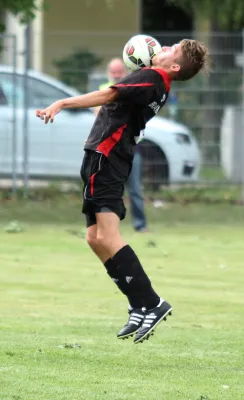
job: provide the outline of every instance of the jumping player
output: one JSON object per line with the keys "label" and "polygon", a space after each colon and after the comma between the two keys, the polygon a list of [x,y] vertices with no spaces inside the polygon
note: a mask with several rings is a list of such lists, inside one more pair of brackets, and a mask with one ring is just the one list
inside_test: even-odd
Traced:
{"label": "jumping player", "polygon": [[127,296],[129,304],[129,320],[116,336],[120,338],[125,338],[135,334],[134,344],[140,342],[149,337],[156,326],[170,314],[172,309],[171,305],[155,292],[150,281],[133,249],[126,243],[120,234],[119,229],[120,220],[124,219],[126,212],[123,201],[124,186],[130,173],[135,147],[146,124],[163,106],[167,99],[170,88],[171,81],[183,81],[191,79],[202,69],[206,69],[208,65],[208,51],[205,45],[195,40],[185,39],[171,47],[163,47],[161,52],[154,56],[152,60],[152,68],[143,68],[132,73],[108,88],[83,95],[69,98],[55,102],[45,109],[36,111],[36,116],[47,122],[53,122],[56,115],[64,108],[85,108],[103,106],[100,110],[85,145],[85,154],[81,169],[81,176],[84,183],[83,194],[84,198],[82,210],[86,217],[87,227],[87,241],[91,248],[104,265],[108,274],[117,285],[121,292]]}

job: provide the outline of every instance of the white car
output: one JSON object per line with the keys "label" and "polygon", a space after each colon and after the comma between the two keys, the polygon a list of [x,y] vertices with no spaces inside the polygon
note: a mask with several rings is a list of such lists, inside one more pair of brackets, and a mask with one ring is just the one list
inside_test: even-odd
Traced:
{"label": "white car", "polygon": [[[80,167],[84,153],[83,148],[86,139],[94,122],[95,117],[92,109],[65,109],[56,118],[55,123],[46,125],[35,116],[35,109],[43,108],[60,98],[79,95],[78,91],[49,76],[33,71],[28,71],[28,168],[29,176],[35,178],[78,178]],[[162,183],[185,183],[197,180],[200,166],[200,157],[199,148],[195,139],[187,127],[164,118],[154,117],[147,125],[145,132],[145,138],[140,145],[142,150],[144,171],[143,177],[156,187]],[[10,176],[12,169],[13,96],[14,77],[12,67],[0,66],[0,176]],[[16,85],[16,125],[17,129],[16,152],[17,174],[21,176],[23,169],[23,142],[24,136],[23,132],[24,114],[24,71],[18,69],[15,79]]]}

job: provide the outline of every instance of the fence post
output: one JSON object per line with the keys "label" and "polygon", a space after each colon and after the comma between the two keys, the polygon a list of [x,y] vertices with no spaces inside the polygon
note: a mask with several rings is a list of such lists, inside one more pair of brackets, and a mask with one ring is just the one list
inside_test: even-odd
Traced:
{"label": "fence post", "polygon": [[24,106],[23,129],[23,168],[24,190],[24,196],[28,198],[29,175],[28,169],[29,143],[29,134],[28,130],[29,126],[28,121],[29,96],[28,73],[30,66],[30,24],[27,24],[25,31],[25,38],[24,42],[25,44],[25,51],[24,49],[25,57],[24,82]]}
{"label": "fence post", "polygon": [[12,96],[13,94],[12,103],[12,192],[16,194],[17,186],[17,162],[16,158],[17,154],[17,137],[16,126],[17,128],[16,121],[16,78],[17,56],[17,39],[15,34],[13,37],[12,35],[13,47],[13,91]]}

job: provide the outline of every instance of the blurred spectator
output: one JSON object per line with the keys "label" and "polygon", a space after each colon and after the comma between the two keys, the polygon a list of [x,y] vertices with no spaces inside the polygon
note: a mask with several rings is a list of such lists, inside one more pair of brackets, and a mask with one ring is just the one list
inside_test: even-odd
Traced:
{"label": "blurred spectator", "polygon": [[[142,158],[140,150],[140,146],[141,145],[137,144],[136,149],[134,156],[133,165],[127,184],[129,193],[130,207],[132,219],[132,223],[134,228],[137,232],[148,232],[146,218],[144,210],[144,202],[142,190],[141,179],[142,162]],[[103,89],[108,87],[114,83],[120,80],[126,76],[128,72],[124,64],[122,59],[118,58],[113,58],[109,63],[107,68],[107,72],[108,82],[105,83],[99,86],[99,89]],[[100,107],[96,107],[95,111],[96,115],[99,111]]]}
{"label": "blurred spectator", "polygon": [[178,104],[178,99],[176,93],[172,91],[173,92],[169,94],[168,105],[169,113],[169,117],[174,120],[177,119],[179,105]]}

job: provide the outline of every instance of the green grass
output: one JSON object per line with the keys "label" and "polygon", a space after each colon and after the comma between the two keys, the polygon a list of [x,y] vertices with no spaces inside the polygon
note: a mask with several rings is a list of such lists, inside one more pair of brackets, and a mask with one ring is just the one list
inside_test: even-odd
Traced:
{"label": "green grass", "polygon": [[[159,209],[149,207],[148,212],[152,234],[139,234],[133,233],[129,218],[122,226],[122,232],[138,254],[157,291],[172,303],[174,309],[173,316],[159,326],[154,337],[142,344],[134,345],[131,340],[117,341],[116,334],[127,318],[126,299],[122,297],[84,241],[84,223],[80,215],[80,205],[76,199],[63,202],[6,202],[0,206],[0,318],[0,400],[206,400],[244,400],[244,337],[243,333],[244,283],[244,208],[240,206],[222,205],[168,205]],[[12,220],[17,220],[24,232],[13,234],[5,232],[4,227]]]}
{"label": "green grass", "polygon": [[213,166],[203,165],[200,172],[200,177],[201,179],[210,183],[213,182],[226,183],[229,181],[228,180],[225,175],[223,169],[218,165],[211,165]]}

